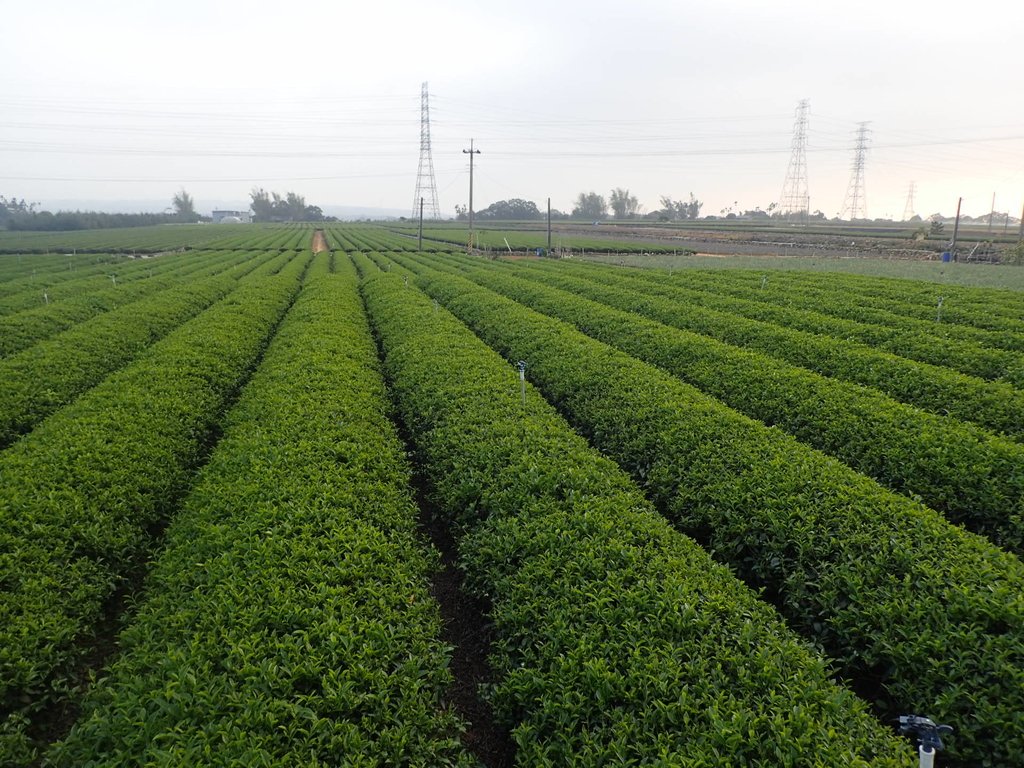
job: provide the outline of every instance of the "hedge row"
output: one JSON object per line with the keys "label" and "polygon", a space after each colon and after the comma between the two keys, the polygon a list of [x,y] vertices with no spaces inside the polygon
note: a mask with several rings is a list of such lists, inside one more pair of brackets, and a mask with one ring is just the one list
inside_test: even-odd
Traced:
{"label": "hedge row", "polygon": [[369,312],[382,344],[390,386],[439,510],[453,529],[469,589],[490,602],[496,640],[490,660],[496,679],[489,693],[498,717],[512,732],[521,766],[770,764],[777,765],[907,765],[910,752],[868,716],[854,695],[830,682],[827,666],[786,630],[775,613],[690,540],[672,530],[622,472],[584,443],[530,387],[523,407],[514,371],[447,313],[397,276],[384,274],[363,283]]}
{"label": "hedge row", "polygon": [[577,269],[563,264],[540,264],[517,269],[519,274],[626,311],[631,311],[660,322],[754,350],[830,377],[874,388],[900,401],[933,413],[968,421],[1016,440],[1024,440],[1024,393],[1006,383],[986,381],[941,367],[913,361],[855,342],[823,336],[746,318],[698,304],[686,295],[667,296],[646,290],[648,284],[623,278],[616,270]]}
{"label": "hedge row", "polygon": [[526,360],[530,377],[585,435],[642,483],[661,511],[776,604],[793,627],[835,657],[843,675],[872,699],[886,717],[909,711],[929,714],[956,727],[949,755],[960,766],[1015,766],[1024,748],[1024,564],[983,539],[947,523],[937,513],[892,492],[790,437],[731,410],[670,375],[464,279],[436,274],[417,281],[509,360]]}
{"label": "hedge row", "polygon": [[265,250],[300,251],[309,250],[314,229],[306,226],[265,225],[254,227],[240,234],[235,234],[223,239],[214,240],[206,247],[248,250]]}
{"label": "hedge row", "polygon": [[[894,327],[928,331],[938,328],[941,335],[979,343],[985,346],[1017,351],[1024,351],[1024,334],[1021,330],[1020,321],[991,317],[989,322],[978,325],[967,322],[958,322],[956,315],[957,304],[953,302],[950,308],[944,298],[941,310],[938,305],[938,294],[931,308],[920,309],[916,312],[902,304],[884,300],[873,300],[862,295],[850,295],[842,290],[840,285],[835,289],[801,285],[797,293],[802,299],[821,302],[832,311],[849,318]],[[947,311],[954,313],[951,319]],[[842,301],[835,302],[838,295]]]}
{"label": "hedge row", "polygon": [[139,355],[150,345],[227,294],[236,284],[228,277],[214,277],[165,291],[104,314],[8,358],[0,360],[0,449],[5,448],[49,415],[73,401],[78,395]]}
{"label": "hedge row", "polygon": [[[348,276],[317,277],[304,288],[228,420],[227,430],[167,534],[167,544],[148,579],[145,600],[121,640],[124,652],[87,698],[85,712],[67,739],[49,754],[47,763],[58,766],[215,765],[373,765],[468,766],[473,763],[459,744],[459,724],[439,703],[450,678],[437,608],[428,591],[429,573],[437,567],[436,556],[418,541],[409,467],[388,415],[389,405],[351,266]],[[321,273],[330,262],[325,253],[310,269]]]}
{"label": "hedge row", "polygon": [[[1008,330],[1024,334],[1020,293],[1012,290],[974,287],[966,287],[903,279],[871,277],[851,274],[823,274],[803,271],[788,271],[774,275],[775,282],[786,286],[837,289],[849,295],[856,295],[873,306],[883,308],[920,319],[935,320],[937,310],[937,301],[940,296],[944,298],[940,322],[952,322],[997,330]],[[759,283],[763,273],[756,273]]]}
{"label": "hedge row", "polygon": [[723,290],[733,295],[778,305],[809,310],[849,321],[870,325],[890,334],[905,333],[928,336],[941,343],[958,342],[989,349],[1020,352],[1024,349],[1024,336],[1006,331],[994,331],[947,323],[937,322],[933,317],[927,320],[907,317],[888,310],[877,309],[862,305],[857,298],[846,295],[839,291],[805,288],[793,290],[775,286],[772,277],[768,277],[764,288],[739,286],[725,274],[697,271],[687,275],[683,283],[715,291]]}
{"label": "hedge row", "polygon": [[95,291],[105,291],[113,286],[115,279],[118,286],[129,287],[136,283],[142,282],[187,270],[201,267],[205,260],[224,258],[225,254],[208,254],[202,260],[193,255],[175,256],[144,260],[131,260],[114,265],[106,265],[102,272],[62,281],[49,281],[45,284],[40,280],[38,285],[30,286],[19,292],[0,298],[0,315],[6,316],[14,313],[47,305],[44,300],[44,290],[51,305],[86,297]]}
{"label": "hedge row", "polygon": [[154,534],[171,513],[207,449],[223,409],[247,378],[272,332],[296,293],[304,263],[297,259],[280,276],[246,284],[150,348],[141,358],[108,378],[0,455],[0,573],[3,579],[0,606],[0,762],[6,766],[32,760],[31,733],[39,713],[59,711],[73,686],[111,599],[126,586],[129,575],[140,563]]}
{"label": "hedge row", "polygon": [[[956,370],[969,375],[991,380],[1001,379],[1018,388],[1024,388],[1024,358],[1010,351],[989,349],[976,344],[945,338],[937,339],[934,334],[908,331],[846,320],[813,311],[758,300],[762,293],[757,286],[738,286],[721,283],[715,287],[695,281],[691,271],[668,277],[661,271],[617,268],[616,273],[632,285],[642,286],[648,291],[680,301],[691,302],[736,315],[818,334],[860,343],[903,357]],[[606,268],[594,266],[591,270],[595,276],[601,275]]]}
{"label": "hedge row", "polygon": [[122,256],[94,255],[37,254],[24,256],[0,255],[0,298],[5,299],[15,294],[31,291],[35,293],[37,302],[41,301],[41,293],[43,289],[95,275],[106,275],[119,270],[122,265],[134,262]]}
{"label": "hedge row", "polygon": [[191,280],[230,271],[239,274],[253,268],[251,264],[238,265],[237,255],[227,254],[208,260],[189,261],[183,270],[126,285],[110,286],[83,296],[21,312],[0,318],[0,357],[10,356],[58,333],[98,315]]}
{"label": "hedge row", "polygon": [[471,279],[542,312],[575,325],[586,334],[671,373],[748,416],[776,426],[901,493],[918,497],[952,521],[987,536],[1010,551],[1024,552],[1024,446],[995,437],[979,428],[916,410],[869,389],[837,381],[707,337],[674,328],[563,291],[527,281],[492,267],[470,271]]}

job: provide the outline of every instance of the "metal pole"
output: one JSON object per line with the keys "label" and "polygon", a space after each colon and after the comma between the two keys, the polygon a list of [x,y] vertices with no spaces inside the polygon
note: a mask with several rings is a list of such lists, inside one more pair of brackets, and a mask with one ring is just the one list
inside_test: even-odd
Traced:
{"label": "metal pole", "polygon": [[547,255],[551,257],[551,207],[550,196],[547,199]]}
{"label": "metal pole", "polygon": [[1018,238],[1018,242],[1024,242],[1024,206],[1022,206],[1019,234]]}
{"label": "metal pole", "polygon": [[423,218],[424,198],[420,197],[419,214],[418,243],[418,251],[422,252],[423,228]]}
{"label": "metal pole", "polygon": [[958,203],[953,236],[950,246],[950,253],[953,260],[957,260],[955,252],[958,234],[962,201],[962,197],[958,198]]}
{"label": "metal pole", "polygon": [[480,151],[473,148],[474,139],[471,139],[471,145],[469,150],[462,150],[464,154],[468,154],[470,161],[469,201],[469,208],[468,212],[469,218],[469,249],[471,252],[474,246],[473,201],[473,180],[474,154],[480,154]]}

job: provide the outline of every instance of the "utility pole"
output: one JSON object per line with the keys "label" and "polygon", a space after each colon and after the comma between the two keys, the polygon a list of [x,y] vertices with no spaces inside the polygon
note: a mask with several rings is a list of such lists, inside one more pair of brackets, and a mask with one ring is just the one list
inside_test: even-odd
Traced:
{"label": "utility pole", "polygon": [[547,255],[551,257],[551,207],[550,196],[547,199]]}
{"label": "utility pole", "polygon": [[473,211],[473,180],[474,154],[480,154],[480,151],[473,148],[474,139],[471,139],[470,149],[461,151],[469,155],[470,165],[469,190],[469,206],[468,210],[469,222],[469,238],[468,247],[471,252],[475,244],[474,238]]}
{"label": "utility pole", "polygon": [[988,232],[992,234],[995,203],[996,194],[997,193],[993,192],[989,218],[988,225]]}
{"label": "utility pole", "polygon": [[1021,216],[1019,233],[1018,242],[1024,242],[1024,207],[1022,207],[1022,211]]}
{"label": "utility pole", "polygon": [[424,198],[420,196],[419,207],[419,217],[418,240],[418,251],[422,253],[423,227],[423,218]]}

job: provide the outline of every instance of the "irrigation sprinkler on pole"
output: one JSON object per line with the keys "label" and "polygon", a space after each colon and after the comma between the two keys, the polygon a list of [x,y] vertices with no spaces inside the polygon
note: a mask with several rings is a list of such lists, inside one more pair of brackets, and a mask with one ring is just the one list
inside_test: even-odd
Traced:
{"label": "irrigation sprinkler on pole", "polygon": [[516,367],[518,371],[521,391],[521,398],[523,407],[525,408],[526,404],[525,370],[528,364],[524,361],[521,360],[516,363]]}
{"label": "irrigation sprinkler on pole", "polygon": [[420,196],[419,213],[418,244],[417,251],[422,252],[423,228],[423,218],[424,198]]}
{"label": "irrigation sprinkler on pole", "polygon": [[938,299],[937,309],[936,322],[941,322],[941,315],[944,297],[940,296]]}
{"label": "irrigation sprinkler on pole", "polygon": [[474,158],[474,154],[480,154],[480,151],[473,148],[474,139],[471,139],[471,144],[470,149],[461,151],[469,155],[470,165],[469,188],[469,204],[468,208],[469,226],[469,236],[468,249],[471,254],[474,247],[474,229],[473,206],[473,180]]}
{"label": "irrigation sprinkler on pole", "polygon": [[917,742],[919,749],[919,768],[933,768],[936,753],[944,748],[941,737],[953,733],[953,728],[948,725],[938,725],[926,717],[914,715],[903,715],[898,718],[900,734],[913,737]]}

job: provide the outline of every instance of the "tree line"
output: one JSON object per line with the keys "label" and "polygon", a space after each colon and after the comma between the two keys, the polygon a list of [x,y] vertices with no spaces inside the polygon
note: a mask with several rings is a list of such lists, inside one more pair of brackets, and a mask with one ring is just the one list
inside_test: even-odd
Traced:
{"label": "tree line", "polygon": [[[62,211],[52,212],[39,209],[39,203],[29,203],[23,198],[0,196],[0,229],[27,231],[66,231],[130,227],[177,223],[194,223],[211,220],[197,213],[193,197],[183,188],[173,196],[170,207],[162,213],[109,213],[93,211]],[[254,220],[264,222],[333,221],[335,217],[326,217],[319,206],[307,204],[305,197],[289,191],[283,196],[276,192],[269,192],[255,187],[250,194]]]}
{"label": "tree line", "polygon": [[314,222],[335,220],[334,217],[325,217],[322,210],[319,206],[307,204],[305,197],[294,192],[288,192],[283,196],[276,192],[268,192],[262,188],[256,187],[250,193],[251,202],[250,207],[253,213],[253,221],[264,222]]}
{"label": "tree line", "polygon": [[[23,198],[0,196],[0,228],[19,231],[65,231],[132,227],[172,223],[189,223],[199,221],[201,217],[194,212],[189,195],[183,191],[175,196],[174,212],[152,213],[109,213],[93,211],[62,211],[53,212],[39,209],[38,203],[29,203]],[[185,196],[179,202],[179,195]],[[180,208],[178,202],[184,203]]]}
{"label": "tree line", "polygon": [[[660,201],[661,208],[645,214],[636,196],[630,194],[629,189],[617,188],[612,190],[608,198],[593,191],[579,193],[570,214],[552,209],[551,214],[552,219],[576,219],[594,221],[608,219],[609,215],[618,220],[642,218],[664,221],[687,220],[697,219],[704,204],[691,193],[688,200],[676,200],[668,196],[661,196]],[[520,221],[539,220],[546,217],[546,212],[540,210],[534,202],[515,198],[496,202],[479,211],[474,211],[474,220],[516,220]],[[457,220],[468,220],[468,212],[465,206],[456,205]]]}

